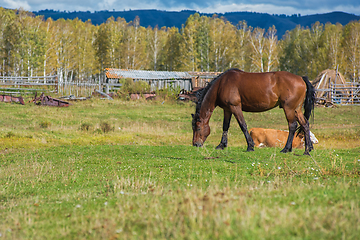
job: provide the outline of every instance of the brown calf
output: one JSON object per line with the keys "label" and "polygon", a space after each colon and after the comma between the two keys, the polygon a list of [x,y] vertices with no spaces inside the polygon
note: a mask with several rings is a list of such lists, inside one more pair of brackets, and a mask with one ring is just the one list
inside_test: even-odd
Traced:
{"label": "brown calf", "polygon": [[[254,142],[256,147],[284,147],[285,144],[287,140],[289,132],[287,131],[277,130],[273,129],[255,128],[251,128],[249,131],[252,138]],[[300,148],[304,147],[304,137],[303,133],[298,134],[300,135],[295,135],[293,140],[292,147],[295,148]],[[310,136],[312,143],[317,144],[318,142],[314,134],[310,131]]]}

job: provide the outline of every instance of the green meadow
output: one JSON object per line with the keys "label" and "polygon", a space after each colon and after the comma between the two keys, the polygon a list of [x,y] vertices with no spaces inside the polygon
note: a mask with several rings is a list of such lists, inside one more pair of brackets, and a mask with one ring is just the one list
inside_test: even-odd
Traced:
{"label": "green meadow", "polygon": [[[24,106],[18,104],[0,103],[0,239],[358,239],[360,229],[360,106],[340,106],[333,108],[316,107],[310,128],[319,140],[310,156],[303,156],[304,149],[295,149],[292,153],[282,154],[279,148],[256,148],[254,152],[246,152],[246,141],[234,118],[229,131],[229,147],[223,151],[214,149],[221,139],[222,129],[222,109],[216,109],[211,119],[211,133],[203,148],[192,147],[191,113],[195,110],[195,104],[165,100],[149,101],[102,100],[94,98],[80,102],[73,102],[69,108],[61,108],[38,106],[28,103]],[[257,127],[288,129],[283,110],[278,108],[264,113],[244,113],[248,128]]]}

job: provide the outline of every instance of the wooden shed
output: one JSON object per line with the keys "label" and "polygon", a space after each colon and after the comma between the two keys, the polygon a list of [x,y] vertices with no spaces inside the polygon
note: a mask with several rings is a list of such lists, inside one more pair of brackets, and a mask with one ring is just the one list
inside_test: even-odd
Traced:
{"label": "wooden shed", "polygon": [[193,88],[202,88],[206,86],[208,82],[209,82],[223,72],[189,72],[190,75],[193,76],[192,83]]}
{"label": "wooden shed", "polygon": [[184,89],[187,91],[192,91],[192,78],[194,77],[187,72],[163,71],[157,71],[135,70],[107,68],[105,70],[106,79],[106,83],[109,83],[110,85],[115,84],[119,79],[126,78],[130,78],[136,81],[145,81],[149,83],[151,91],[158,89],[162,89],[167,88],[171,86],[175,88],[180,87],[180,89]]}

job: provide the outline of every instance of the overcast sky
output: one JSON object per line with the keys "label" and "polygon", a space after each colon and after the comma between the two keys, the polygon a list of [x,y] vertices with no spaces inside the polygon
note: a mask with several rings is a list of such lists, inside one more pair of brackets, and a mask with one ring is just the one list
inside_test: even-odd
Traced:
{"label": "overcast sky", "polygon": [[195,10],[204,13],[219,13],[241,11],[246,11],[263,13],[292,15],[293,14],[299,14],[304,15],[320,13],[325,13],[335,11],[341,11],[354,14],[360,16],[360,0],[200,0],[196,1],[184,0],[98,0],[10,0],[0,0],[0,7],[15,9],[22,7],[23,9],[31,11],[45,10],[46,9],[74,11],[87,11],[114,10],[116,11],[144,9],[153,9],[170,11],[191,10]]}

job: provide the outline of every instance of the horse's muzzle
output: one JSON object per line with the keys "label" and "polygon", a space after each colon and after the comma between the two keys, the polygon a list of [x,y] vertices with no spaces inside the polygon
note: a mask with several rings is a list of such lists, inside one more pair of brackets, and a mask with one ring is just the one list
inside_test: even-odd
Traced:
{"label": "horse's muzzle", "polygon": [[193,142],[193,146],[200,147],[202,147],[203,144],[199,142],[195,142],[194,144]]}

